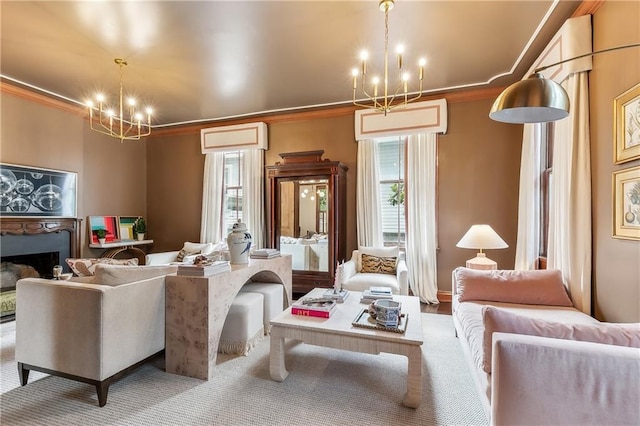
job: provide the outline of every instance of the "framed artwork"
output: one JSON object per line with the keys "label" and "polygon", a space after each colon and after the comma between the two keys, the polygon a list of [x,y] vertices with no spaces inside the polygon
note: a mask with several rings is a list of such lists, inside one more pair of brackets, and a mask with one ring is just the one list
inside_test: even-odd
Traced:
{"label": "framed artwork", "polygon": [[613,237],[640,241],[640,166],[631,168],[613,172]]}
{"label": "framed artwork", "polygon": [[614,99],[614,163],[619,164],[636,159],[640,158],[640,82]]}
{"label": "framed artwork", "polygon": [[106,238],[106,242],[112,242],[119,239],[118,228],[118,218],[115,216],[89,216],[88,225],[89,236],[91,244],[98,244],[98,238],[95,231],[99,229],[104,229],[107,231]]}
{"label": "framed artwork", "polygon": [[0,163],[0,217],[77,217],[77,173],[57,170],[30,167],[26,166]]}
{"label": "framed artwork", "polygon": [[134,238],[133,225],[137,218],[137,216],[119,216],[118,221],[119,235],[121,240],[133,240]]}

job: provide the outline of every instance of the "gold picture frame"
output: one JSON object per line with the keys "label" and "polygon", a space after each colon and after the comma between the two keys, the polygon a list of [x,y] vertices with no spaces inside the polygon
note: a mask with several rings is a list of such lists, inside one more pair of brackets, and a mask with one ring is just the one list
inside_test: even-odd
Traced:
{"label": "gold picture frame", "polygon": [[614,99],[614,133],[613,137],[614,145],[614,164],[620,164],[640,158],[640,82]]}
{"label": "gold picture frame", "polygon": [[616,238],[640,241],[640,166],[634,167],[613,172],[613,238]]}

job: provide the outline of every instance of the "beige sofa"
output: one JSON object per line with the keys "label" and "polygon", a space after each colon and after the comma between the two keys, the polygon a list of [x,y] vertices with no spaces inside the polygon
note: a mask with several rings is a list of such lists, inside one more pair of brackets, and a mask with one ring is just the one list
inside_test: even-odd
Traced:
{"label": "beige sofa", "polygon": [[57,281],[35,278],[21,279],[17,283],[16,342],[15,356],[22,386],[27,385],[29,370],[35,370],[87,383],[96,387],[100,407],[105,405],[110,384],[164,349],[165,341],[165,276],[176,272],[177,266],[164,267],[97,265],[94,277],[76,277],[69,281]]}
{"label": "beige sofa", "polygon": [[478,271],[458,267],[452,274],[452,301],[453,321],[486,413],[494,425],[586,424],[640,424],[640,385],[640,324],[620,324],[602,323],[574,308],[567,294],[559,271]]}

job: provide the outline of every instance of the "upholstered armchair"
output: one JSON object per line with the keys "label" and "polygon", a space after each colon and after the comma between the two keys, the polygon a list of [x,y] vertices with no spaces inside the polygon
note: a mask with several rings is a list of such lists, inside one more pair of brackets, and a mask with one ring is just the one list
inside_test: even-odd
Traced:
{"label": "upholstered armchair", "polygon": [[212,243],[201,243],[185,242],[181,250],[153,253],[146,254],[145,265],[164,265],[184,263],[193,263],[193,259],[199,255],[210,255],[216,250],[216,246]]}
{"label": "upholstered armchair", "polygon": [[340,266],[342,269],[340,273],[342,288],[351,291],[362,291],[368,289],[372,286],[380,286],[391,287],[393,294],[408,295],[408,279],[406,262],[399,251],[398,247],[359,247],[359,250],[354,250],[351,259]]}

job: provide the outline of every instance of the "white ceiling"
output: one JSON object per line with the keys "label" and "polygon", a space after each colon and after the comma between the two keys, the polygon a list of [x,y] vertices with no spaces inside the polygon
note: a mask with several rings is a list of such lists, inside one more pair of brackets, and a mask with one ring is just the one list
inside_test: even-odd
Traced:
{"label": "white ceiling", "polygon": [[[116,96],[119,70],[112,60],[118,56],[128,61],[124,81],[125,91],[134,93],[155,107],[154,122],[159,125],[251,115],[265,112],[344,103],[349,105],[352,94],[351,69],[357,65],[359,50],[368,48],[372,57],[369,73],[383,70],[384,15],[378,8],[378,0],[329,1],[1,1],[0,71],[3,79],[37,87],[82,104],[99,89]],[[389,48],[401,42],[406,46],[405,68],[411,71],[420,56],[427,58],[424,87],[426,94],[460,89],[504,86],[521,78],[550,39],[577,7],[581,1],[432,1],[398,0],[389,16]],[[394,66],[389,80],[395,80]]]}

